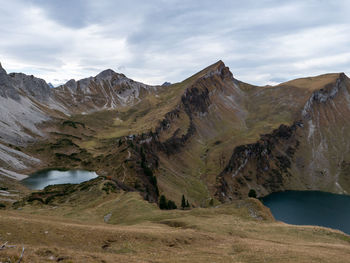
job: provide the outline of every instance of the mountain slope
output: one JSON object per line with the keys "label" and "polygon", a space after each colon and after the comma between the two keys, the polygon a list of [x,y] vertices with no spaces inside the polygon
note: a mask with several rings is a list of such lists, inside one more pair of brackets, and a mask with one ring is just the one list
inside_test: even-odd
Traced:
{"label": "mountain slope", "polygon": [[63,104],[73,113],[91,112],[93,111],[107,109],[113,109],[124,106],[134,105],[142,100],[147,94],[155,91],[158,88],[154,86],[150,86],[128,79],[125,75],[116,73],[112,70],[108,69],[98,74],[97,76],[84,79],[78,81],[72,80],[63,85],[53,89],[55,95],[55,99]]}
{"label": "mountain slope", "polygon": [[[321,82],[322,88],[317,87],[311,88],[304,85],[305,89],[312,92],[307,101],[299,106],[292,125],[282,125],[271,133],[261,136],[260,140],[254,144],[243,145],[236,147],[229,163],[220,176],[220,184],[217,194],[221,200],[236,197],[241,197],[247,194],[250,188],[256,189],[260,195],[265,195],[274,191],[279,191],[289,189],[299,190],[304,189],[315,189],[334,192],[346,193],[339,182],[339,174],[343,181],[347,174],[342,173],[349,153],[347,132],[349,125],[345,117],[349,111],[348,103],[350,83],[348,78],[343,74],[321,76],[313,81]],[[298,80],[294,83],[302,82],[305,80]],[[292,81],[286,85],[294,85]],[[345,183],[343,187],[349,187]]]}
{"label": "mountain slope", "polygon": [[347,174],[349,163],[348,135],[349,123],[346,117],[349,112],[349,79],[343,74],[330,74],[294,80],[274,86],[257,87],[237,80],[221,60],[182,82],[160,86],[150,86],[132,80],[111,70],[105,70],[96,76],[77,81],[71,80],[58,88],[51,88],[43,80],[17,73],[8,74],[1,68],[0,72],[2,109],[0,128],[0,157],[2,174],[12,178],[10,172],[25,173],[48,167],[81,168],[96,170],[99,174],[109,176],[129,191],[139,191],[145,199],[156,201],[161,193],[178,202],[184,193],[193,205],[207,206],[212,197],[224,201],[245,197],[252,187],[262,196],[278,190],[293,189],[316,189],[345,193],[349,190],[350,184]]}

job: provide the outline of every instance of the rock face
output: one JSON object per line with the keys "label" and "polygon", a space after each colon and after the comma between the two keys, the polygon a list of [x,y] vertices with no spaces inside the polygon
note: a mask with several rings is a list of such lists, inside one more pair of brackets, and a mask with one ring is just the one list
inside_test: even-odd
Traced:
{"label": "rock face", "polygon": [[112,109],[122,106],[131,106],[141,101],[143,97],[149,93],[156,91],[157,87],[149,86],[132,80],[109,69],[102,72],[95,77],[86,78],[78,81],[70,80],[64,85],[52,89],[44,80],[20,73],[15,73],[7,74],[0,64],[0,90],[2,113],[1,119],[4,126],[0,131],[3,141],[11,143],[15,145],[19,145],[33,138],[28,134],[21,132],[22,128],[30,130],[30,132],[40,136],[42,133],[37,129],[35,125],[49,119],[55,115],[49,110],[56,110],[61,112],[66,115],[85,112],[85,113],[108,109]]}
{"label": "rock face", "polygon": [[[327,74],[315,77],[294,80],[275,86],[257,87],[237,80],[221,60],[180,83],[151,86],[131,80],[124,75],[108,69],[95,76],[76,81],[72,80],[56,88],[50,87],[44,80],[18,73],[7,74],[0,65],[0,169],[0,175],[16,177],[13,171],[22,171],[38,165],[41,159],[53,165],[71,165],[96,169],[109,176],[119,185],[127,190],[140,191],[149,201],[156,201],[160,193],[164,193],[169,200],[180,200],[183,193],[194,205],[206,205],[212,197],[224,202],[233,199],[246,197],[250,189],[255,189],[259,196],[288,189],[310,189],[346,193],[350,192],[350,180],[348,175],[350,171],[350,80],[343,74]],[[21,152],[26,146],[47,140],[46,144],[31,152]],[[45,124],[46,129],[38,128]]]}
{"label": "rock face", "polygon": [[349,155],[350,138],[348,134],[350,126],[348,118],[349,110],[349,99],[350,81],[342,72],[336,79],[320,88],[313,91],[295,119],[299,120],[291,126],[282,125],[271,133],[261,136],[260,140],[253,144],[236,146],[228,164],[220,175],[217,194],[219,199],[226,200],[237,197],[243,197],[247,195],[249,189],[253,188],[262,196],[272,192],[293,189],[297,190],[306,189],[321,190],[347,194],[350,189],[346,165]]}
{"label": "rock face", "polygon": [[[37,126],[44,122],[57,117],[68,116],[72,114],[86,113],[95,111],[112,109],[122,106],[130,106],[139,102],[146,94],[156,91],[157,87],[150,86],[128,79],[122,74],[118,74],[111,70],[105,70],[96,76],[78,81],[72,80],[68,81],[65,85],[55,88],[51,88],[44,80],[20,73],[15,73],[7,74],[0,64],[0,142],[4,144],[9,144],[15,146],[24,146],[37,140],[44,139],[46,135]],[[0,164],[15,170],[23,170],[27,165],[17,165],[12,162],[6,162],[10,158],[15,158],[11,152],[4,150],[0,158]],[[22,162],[20,157],[17,161]]]}
{"label": "rock face", "polygon": [[157,87],[153,86],[149,86],[132,80],[128,78],[123,74],[119,74],[110,69],[108,69],[98,74],[97,76],[84,79],[78,81],[72,80],[63,85],[53,89],[55,99],[65,106],[66,109],[73,113],[90,112],[109,109],[115,109],[121,106],[131,106],[141,101],[148,94],[156,91]]}
{"label": "rock face", "polygon": [[261,136],[260,140],[252,144],[237,146],[234,151],[228,164],[218,178],[220,181],[220,185],[216,194],[221,201],[227,201],[236,198],[243,198],[247,196],[250,189],[256,189],[262,195],[268,194],[272,192],[285,190],[285,186],[288,185],[291,175],[290,170],[295,153],[298,149],[300,143],[297,139],[296,133],[298,128],[303,128],[302,122],[297,122],[291,126],[282,125],[270,134],[266,134]]}
{"label": "rock face", "polygon": [[11,84],[10,78],[9,77],[6,72],[2,67],[0,63],[0,85],[1,87],[0,92],[0,96],[4,98],[10,98],[15,100],[19,100],[19,96],[18,94]]}

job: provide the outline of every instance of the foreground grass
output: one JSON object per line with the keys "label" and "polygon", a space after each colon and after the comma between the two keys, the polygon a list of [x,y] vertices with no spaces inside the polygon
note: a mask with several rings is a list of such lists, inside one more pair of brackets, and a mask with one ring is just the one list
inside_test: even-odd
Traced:
{"label": "foreground grass", "polygon": [[[252,199],[212,208],[198,208],[186,211],[179,210],[167,211],[160,211],[155,206],[144,201],[135,193],[120,193],[113,195],[108,195],[96,201],[94,207],[80,204],[76,207],[62,206],[56,207],[38,206],[25,207],[21,210],[0,210],[0,245],[6,241],[17,246],[0,251],[0,261],[5,262],[9,257],[12,263],[17,261],[23,246],[26,248],[22,262],[48,262],[52,261],[67,262],[348,262],[350,255],[350,237],[338,231],[317,227],[303,226],[292,226],[274,221],[268,210],[257,201]],[[108,213],[112,214],[108,223],[104,223],[104,216]]]}

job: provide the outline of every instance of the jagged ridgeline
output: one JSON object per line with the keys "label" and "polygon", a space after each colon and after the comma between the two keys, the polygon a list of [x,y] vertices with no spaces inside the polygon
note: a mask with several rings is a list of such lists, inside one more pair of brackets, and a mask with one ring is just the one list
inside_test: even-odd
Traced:
{"label": "jagged ridgeline", "polygon": [[254,189],[259,197],[285,189],[298,190],[311,189],[342,193],[350,191],[350,179],[348,175],[350,164],[350,120],[350,80],[343,74],[330,74],[294,80],[274,86],[255,86],[236,80],[223,62],[219,61],[182,82],[157,86],[151,86],[137,82],[111,70],[104,71],[96,76],[77,81],[71,80],[59,87],[52,88],[44,80],[18,73],[9,74],[0,66],[0,175],[7,184],[19,185],[16,180],[23,178],[25,174],[47,167],[82,168],[96,171],[105,180],[94,180],[99,184],[113,185],[113,189],[140,192],[143,197],[151,202],[158,202],[161,195],[181,206],[181,199],[184,194],[192,206],[208,206],[214,199],[224,202],[234,199],[247,197],[250,190]]}

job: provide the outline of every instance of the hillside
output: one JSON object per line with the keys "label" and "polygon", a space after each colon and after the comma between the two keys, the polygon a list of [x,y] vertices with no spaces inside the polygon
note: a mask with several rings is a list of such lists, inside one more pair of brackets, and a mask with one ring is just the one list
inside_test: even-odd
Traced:
{"label": "hillside", "polygon": [[[350,124],[347,117],[350,113],[350,80],[343,72],[293,80],[274,86],[255,86],[237,80],[221,60],[181,82],[157,86],[143,84],[111,70],[106,70],[95,76],[79,80],[72,80],[54,89],[43,80],[17,72],[8,74],[0,65],[0,244],[16,245],[0,251],[0,260],[18,260],[23,245],[25,247],[24,262],[44,262],[50,260],[66,262],[112,262],[116,260],[134,262],[329,262],[337,256],[338,262],[347,262],[350,253],[348,236],[338,231],[318,227],[292,226],[275,221],[267,208],[259,200],[247,198],[249,190],[254,189],[259,197],[282,190],[318,190],[346,194],[350,191],[350,181],[348,177],[350,158]],[[49,168],[95,170],[100,177],[75,185],[70,184],[49,186],[39,191],[31,191],[19,182],[33,172]],[[173,201],[180,208],[182,195],[188,199],[189,210],[160,210],[158,206],[161,194]]]}
{"label": "hillside", "polygon": [[255,199],[242,200],[212,208],[197,208],[190,210],[179,210],[163,211],[158,209],[156,205],[145,201],[137,193],[121,192],[93,195],[97,199],[92,199],[88,192],[78,194],[77,206],[72,206],[67,203],[45,208],[38,203],[27,205],[20,210],[0,211],[0,244],[7,242],[7,248],[0,251],[0,261],[6,261],[17,262],[23,246],[25,249],[22,262],[166,262],[316,262],[348,262],[350,237],[338,231],[318,227],[302,226],[293,226],[274,221],[269,211]]}
{"label": "hillside", "polygon": [[[346,176],[349,151],[347,131],[349,124],[347,120],[350,82],[344,74],[330,74],[294,80],[274,86],[257,87],[237,80],[221,60],[182,82],[163,86],[150,86],[132,80],[111,70],[105,70],[96,76],[77,81],[71,80],[58,88],[50,88],[44,80],[18,73],[7,74],[1,67],[1,102],[2,112],[0,125],[1,140],[0,149],[1,175],[6,177],[5,183],[11,187],[22,189],[14,179],[24,178],[25,174],[50,167],[73,168],[83,168],[97,171],[101,175],[110,176],[126,189],[138,191],[148,200],[156,203],[160,193],[177,202],[184,193],[194,206],[207,206],[212,197],[222,201],[245,197],[250,189],[254,188],[260,197],[275,191],[290,189],[309,189],[345,193],[349,190],[350,184]],[[151,170],[152,176],[145,176],[146,170]]]}

